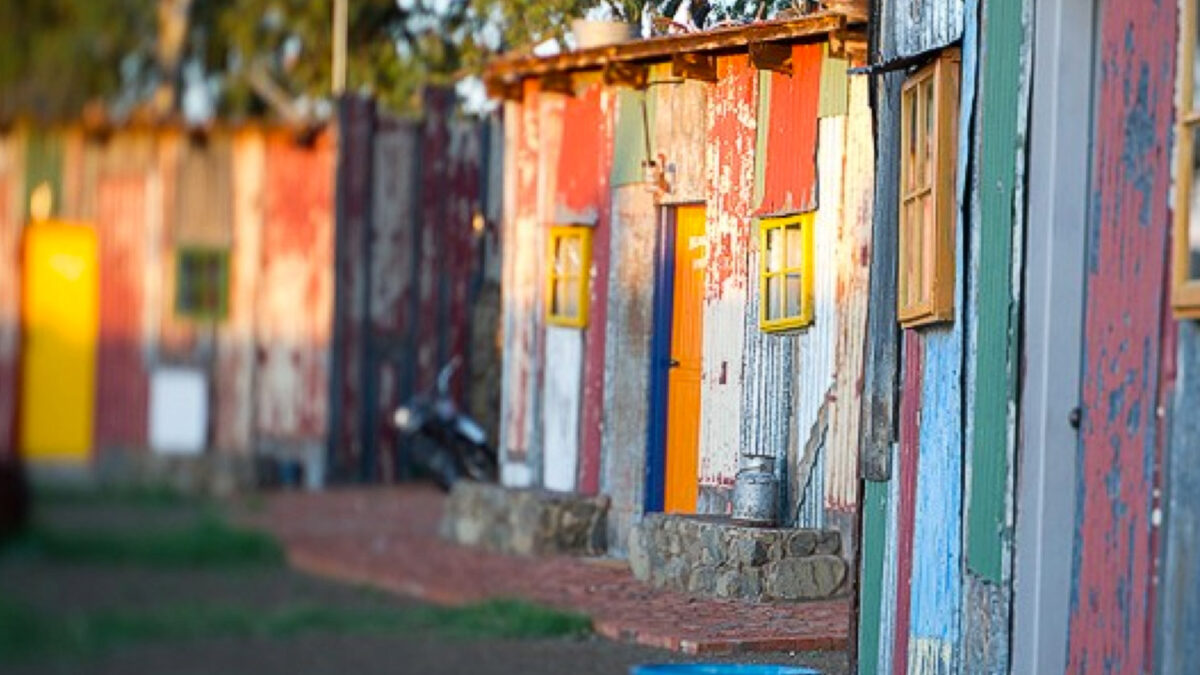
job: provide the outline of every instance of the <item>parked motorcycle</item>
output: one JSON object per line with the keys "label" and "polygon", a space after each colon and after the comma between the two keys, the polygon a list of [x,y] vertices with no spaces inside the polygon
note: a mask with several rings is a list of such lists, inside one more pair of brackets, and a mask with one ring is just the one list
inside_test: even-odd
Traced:
{"label": "parked motorcycle", "polygon": [[477,481],[494,482],[498,474],[497,452],[488,444],[485,430],[472,418],[460,410],[449,393],[449,384],[460,363],[456,356],[440,370],[437,376],[435,390],[432,395],[418,395],[409,402],[397,408],[393,416],[393,422],[409,448],[412,462],[419,471],[428,475],[442,490],[449,490],[454,483],[463,478]]}

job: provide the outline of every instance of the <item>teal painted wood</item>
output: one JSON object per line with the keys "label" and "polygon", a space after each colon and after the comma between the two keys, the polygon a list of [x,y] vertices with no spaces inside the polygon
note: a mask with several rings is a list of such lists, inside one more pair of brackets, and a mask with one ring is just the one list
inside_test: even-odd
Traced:
{"label": "teal painted wood", "polygon": [[618,91],[616,127],[613,150],[614,154],[610,184],[613,188],[643,181],[642,162],[653,155],[653,149],[648,146],[652,139],[647,138],[648,130],[654,128],[654,97],[646,97],[645,92],[622,88]]}
{"label": "teal painted wood", "polygon": [[1026,65],[1023,55],[1027,49],[1021,2],[1005,0],[984,3],[980,88],[979,227],[979,268],[975,297],[974,404],[971,411],[973,432],[969,450],[970,476],[967,511],[967,563],[970,570],[997,585],[1008,576],[1004,568],[1005,548],[1011,540],[1008,518],[1011,477],[1010,449],[1013,437],[1010,409],[1015,401],[1019,312],[1013,276],[1014,220],[1014,195],[1024,168],[1017,165],[1018,152],[1025,142],[1025,130],[1018,128],[1018,108],[1025,98],[1012,96],[1022,88]]}
{"label": "teal painted wood", "polygon": [[858,639],[858,675],[879,675],[881,637],[886,634],[882,632],[882,607],[884,592],[885,543],[888,519],[888,484],[872,481],[865,481],[861,510],[863,543],[861,552],[860,589],[860,605]]}

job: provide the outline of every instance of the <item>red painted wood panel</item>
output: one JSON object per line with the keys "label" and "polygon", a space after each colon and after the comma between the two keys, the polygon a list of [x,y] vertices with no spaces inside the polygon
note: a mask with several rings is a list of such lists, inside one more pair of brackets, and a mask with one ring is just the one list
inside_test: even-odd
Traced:
{"label": "red painted wood panel", "polygon": [[585,219],[591,213],[595,218],[592,251],[589,324],[585,330],[580,451],[577,486],[581,493],[596,494],[599,489],[603,416],[603,388],[610,252],[609,238],[611,211],[610,177],[613,152],[613,96],[596,82],[574,98],[567,98],[564,113],[563,145],[559,160],[556,207],[567,216],[572,214]]}
{"label": "red painted wood panel", "polygon": [[712,301],[721,299],[727,286],[744,289],[747,277],[746,253],[751,235],[748,210],[752,207],[748,181],[743,178],[753,175],[754,124],[747,124],[746,115],[753,112],[756,99],[758,71],[751,66],[747,55],[735,55],[717,59],[719,82],[710,91],[709,134],[711,147],[710,162],[715,158],[715,169],[710,169],[709,194],[715,197],[716,208],[709,208],[710,232],[706,299]]}
{"label": "red painted wood panel", "polygon": [[96,222],[99,250],[99,337],[97,349],[96,405],[94,431],[96,450],[102,452],[106,448],[140,448],[146,446],[148,425],[148,373],[144,358],[143,308],[145,297],[145,269],[148,262],[146,247],[146,175],[137,173],[103,175],[96,183]]}
{"label": "red painted wood panel", "polygon": [[897,576],[894,647],[892,653],[893,675],[904,675],[907,671],[913,561],[913,538],[915,523],[917,472],[920,438],[920,414],[923,383],[923,341],[919,333],[907,329],[903,335],[903,378],[901,386],[899,457],[899,500],[897,508]]}
{"label": "red painted wood panel", "polygon": [[1152,652],[1152,529],[1150,521],[1157,455],[1154,440],[1169,215],[1170,153],[1176,34],[1176,6],[1172,3],[1126,3],[1109,0],[1100,11],[1099,69],[1091,201],[1095,220],[1090,224],[1082,395],[1083,404],[1076,545],[1077,568],[1070,613],[1068,672],[1141,673]]}
{"label": "red painted wood panel", "polygon": [[764,169],[762,199],[757,213],[764,214],[786,212],[809,211],[816,208],[816,163],[821,66],[823,57],[821,43],[792,46],[793,75],[771,73],[769,124],[766,134],[766,153]]}

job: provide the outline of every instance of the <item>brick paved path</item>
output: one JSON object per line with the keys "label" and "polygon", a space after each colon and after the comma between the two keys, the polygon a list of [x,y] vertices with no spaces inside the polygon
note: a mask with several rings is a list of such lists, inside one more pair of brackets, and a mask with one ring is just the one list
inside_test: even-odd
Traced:
{"label": "brick paved path", "polygon": [[261,512],[242,514],[242,521],[271,530],[285,544],[291,565],[305,571],[350,582],[367,584],[442,604],[460,604],[495,597],[515,597],[591,615],[596,632],[608,638],[690,653],[838,650],[848,647],[849,604],[845,599],[790,605],[755,604],[693,598],[679,593],[650,588],[634,579],[623,561],[564,558],[523,558],[477,551],[441,541],[436,534],[443,496],[432,488],[407,486],[397,489],[334,490],[322,493],[280,493],[270,497]]}

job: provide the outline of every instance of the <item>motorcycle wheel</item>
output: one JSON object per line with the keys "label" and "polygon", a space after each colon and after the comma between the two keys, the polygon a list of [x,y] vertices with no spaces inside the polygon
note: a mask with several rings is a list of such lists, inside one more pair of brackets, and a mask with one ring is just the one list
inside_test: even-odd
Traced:
{"label": "motorcycle wheel", "polygon": [[460,473],[453,453],[445,448],[439,447],[433,451],[428,460],[427,467],[435,484],[444,491],[449,491],[455,482],[460,479]]}

